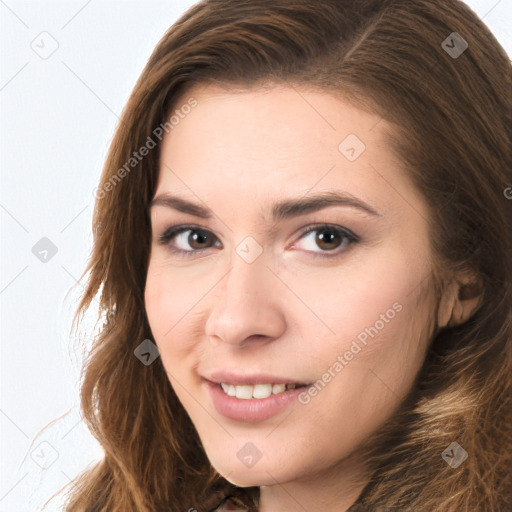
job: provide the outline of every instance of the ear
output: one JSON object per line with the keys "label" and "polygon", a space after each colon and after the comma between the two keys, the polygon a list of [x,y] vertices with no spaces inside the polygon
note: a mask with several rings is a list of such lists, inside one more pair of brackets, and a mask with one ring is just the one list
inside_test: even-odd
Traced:
{"label": "ear", "polygon": [[483,292],[483,288],[481,280],[474,272],[458,272],[446,286],[438,305],[437,319],[438,327],[452,327],[466,321],[477,310],[481,303]]}

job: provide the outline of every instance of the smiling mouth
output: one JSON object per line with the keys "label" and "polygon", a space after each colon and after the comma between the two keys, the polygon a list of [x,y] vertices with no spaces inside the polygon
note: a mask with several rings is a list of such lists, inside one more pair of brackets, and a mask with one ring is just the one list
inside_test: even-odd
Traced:
{"label": "smiling mouth", "polygon": [[306,384],[267,384],[245,385],[236,385],[224,383],[220,383],[219,386],[227,396],[235,397],[241,399],[262,399],[267,398],[272,395],[280,394],[290,390],[294,390],[300,388],[309,386]]}

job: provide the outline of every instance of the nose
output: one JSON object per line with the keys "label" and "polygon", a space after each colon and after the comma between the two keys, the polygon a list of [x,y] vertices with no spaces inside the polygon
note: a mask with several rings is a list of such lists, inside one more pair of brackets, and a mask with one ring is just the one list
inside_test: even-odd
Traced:
{"label": "nose", "polygon": [[215,288],[211,298],[212,307],[205,326],[205,332],[212,343],[227,343],[240,348],[256,345],[266,344],[282,335],[285,329],[285,318],[282,301],[284,292],[282,284],[267,266],[268,262],[263,253],[253,263],[248,263],[234,252],[231,260],[232,266],[228,272]]}

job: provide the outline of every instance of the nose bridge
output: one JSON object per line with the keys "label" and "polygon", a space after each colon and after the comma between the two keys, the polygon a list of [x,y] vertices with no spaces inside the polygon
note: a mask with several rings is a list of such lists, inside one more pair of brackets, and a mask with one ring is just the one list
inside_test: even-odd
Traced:
{"label": "nose bridge", "polygon": [[263,284],[266,279],[266,274],[270,272],[267,266],[268,262],[267,253],[262,246],[251,237],[247,237],[232,250],[231,267],[226,280],[226,287],[236,290],[245,295],[258,290],[258,283]]}
{"label": "nose bridge", "polygon": [[242,344],[251,336],[270,338],[279,336],[281,330],[283,326],[282,313],[276,300],[276,285],[275,278],[267,267],[268,259],[263,251],[255,257],[254,248],[248,240],[247,245],[243,242],[233,249],[230,269],[219,284],[218,290],[214,295],[209,317],[206,324],[206,334],[233,344]]}
{"label": "nose bridge", "polygon": [[268,274],[272,272],[266,267],[269,263],[269,249],[250,235],[242,238],[237,244],[232,246],[229,261],[230,267],[229,272],[225,278],[223,288],[223,293],[228,300],[232,298],[236,301],[236,298],[242,298],[250,303],[252,297],[257,300],[258,293],[260,293],[268,280]]}
{"label": "nose bridge", "polygon": [[[255,317],[254,313],[265,291],[271,295],[271,290],[264,290],[268,283],[268,276],[265,274],[270,274],[269,270],[266,266],[266,259],[263,253],[250,263],[237,253],[238,247],[232,254],[230,269],[225,278],[224,284],[221,288],[221,296],[218,302],[221,307],[217,309],[220,314],[224,309],[224,314],[231,315],[236,314],[247,322],[251,317]],[[268,294],[266,298],[270,298]]]}

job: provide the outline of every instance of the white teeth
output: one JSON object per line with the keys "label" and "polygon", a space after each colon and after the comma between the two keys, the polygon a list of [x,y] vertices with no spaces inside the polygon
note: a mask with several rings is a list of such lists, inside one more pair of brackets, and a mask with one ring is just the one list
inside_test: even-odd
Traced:
{"label": "white teeth", "polygon": [[236,397],[240,399],[251,399],[253,394],[253,386],[249,385],[243,385],[241,386],[235,386],[236,392]]}
{"label": "white teeth", "polygon": [[286,384],[268,384],[246,385],[238,385],[236,386],[231,384],[221,383],[222,390],[229,396],[241,399],[253,399],[251,398],[262,399],[267,398],[273,394],[278,394],[298,387],[294,384],[284,385]]}
{"label": "white teeth", "polygon": [[277,394],[285,391],[286,389],[286,385],[284,384],[274,384],[272,389],[272,393],[275,394]]}
{"label": "white teeth", "polygon": [[255,398],[261,399],[269,397],[272,393],[273,389],[271,384],[257,384],[259,385],[255,385],[253,390],[252,395]]}

